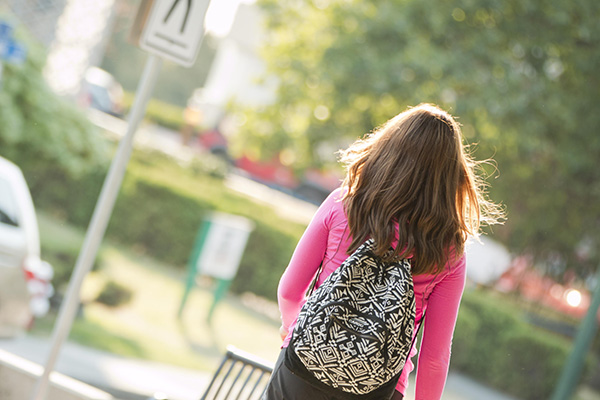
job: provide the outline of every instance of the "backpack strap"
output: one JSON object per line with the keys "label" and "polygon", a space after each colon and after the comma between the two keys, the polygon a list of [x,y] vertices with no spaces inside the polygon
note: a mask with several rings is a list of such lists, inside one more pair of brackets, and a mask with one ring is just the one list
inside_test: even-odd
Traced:
{"label": "backpack strap", "polygon": [[422,317],[422,318],[418,326],[414,336],[412,339],[410,349],[407,356],[407,360],[405,361],[405,365],[406,363],[410,357],[410,353],[415,344],[420,331],[422,326],[424,323],[424,321],[426,313],[424,311]]}
{"label": "backpack strap", "polygon": [[[323,260],[322,260],[318,268],[315,276],[312,281],[306,294],[306,298],[310,297],[316,288],[317,283],[321,273],[322,273],[323,267]],[[345,225],[343,233],[342,231],[342,237],[338,244],[336,251],[334,255],[335,256],[339,250],[341,243],[344,238],[344,236],[349,225]]]}
{"label": "backpack strap", "polygon": [[306,298],[310,297],[316,288],[317,283],[318,279],[319,278],[323,268],[323,263],[322,261],[320,265],[318,268],[315,276],[312,281],[306,294]]}

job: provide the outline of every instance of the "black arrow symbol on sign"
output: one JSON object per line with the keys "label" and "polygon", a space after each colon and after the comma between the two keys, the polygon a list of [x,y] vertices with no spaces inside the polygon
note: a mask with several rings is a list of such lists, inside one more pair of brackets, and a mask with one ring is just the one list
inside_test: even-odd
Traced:
{"label": "black arrow symbol on sign", "polygon": [[[187,0],[187,6],[185,15],[182,26],[181,27],[180,32],[183,33],[185,29],[191,8],[192,0]],[[170,17],[173,11],[179,2],[181,0],[175,0],[172,5],[164,19],[163,21],[165,24]]]}

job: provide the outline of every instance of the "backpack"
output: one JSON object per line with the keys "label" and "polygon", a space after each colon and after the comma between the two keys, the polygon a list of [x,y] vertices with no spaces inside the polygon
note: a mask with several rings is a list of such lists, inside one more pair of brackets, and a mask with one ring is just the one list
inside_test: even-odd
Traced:
{"label": "backpack", "polygon": [[398,380],[413,344],[413,333],[415,322],[415,300],[410,261],[403,259],[387,263],[373,253],[374,241],[369,239],[347,258],[309,297],[301,309],[290,343],[286,351],[286,366],[294,373],[320,389],[342,398],[373,399],[390,398]]}

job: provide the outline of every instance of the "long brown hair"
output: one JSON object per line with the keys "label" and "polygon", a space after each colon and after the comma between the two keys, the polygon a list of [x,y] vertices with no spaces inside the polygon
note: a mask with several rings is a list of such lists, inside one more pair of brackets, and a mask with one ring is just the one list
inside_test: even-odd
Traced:
{"label": "long brown hair", "polygon": [[462,255],[467,236],[479,234],[480,222],[496,223],[502,216],[502,208],[486,199],[484,180],[476,174],[477,164],[465,150],[459,125],[450,114],[430,104],[422,104],[401,113],[364,138],[358,140],[347,149],[341,152],[341,161],[346,165],[347,173],[343,186],[347,189],[343,199],[352,241],[348,250],[349,254],[368,238],[372,237],[376,244],[375,252],[384,257],[394,239],[398,225],[398,244],[390,257],[404,257],[413,254],[413,274],[438,273],[445,265],[452,248],[457,256]]}

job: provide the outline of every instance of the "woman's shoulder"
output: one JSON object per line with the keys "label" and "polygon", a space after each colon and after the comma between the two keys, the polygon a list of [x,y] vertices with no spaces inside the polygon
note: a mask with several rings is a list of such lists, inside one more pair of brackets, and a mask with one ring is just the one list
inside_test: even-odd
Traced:
{"label": "woman's shoulder", "polygon": [[345,192],[344,188],[337,188],[330,193],[325,200],[321,203],[320,208],[324,208],[331,211],[338,212],[344,210],[343,199]]}
{"label": "woman's shoulder", "polygon": [[444,267],[439,271],[435,273],[428,273],[412,276],[416,284],[420,284],[429,285],[433,283],[438,284],[444,282],[452,282],[463,281],[466,277],[466,269],[465,254],[459,255],[457,258],[456,252],[449,250],[447,261]]}
{"label": "woman's shoulder", "polygon": [[466,253],[458,253],[454,247],[451,247],[446,249],[446,262],[443,268],[442,268],[436,273],[432,273],[429,275],[433,277],[439,275],[445,276],[450,274],[453,275],[461,275],[466,273]]}
{"label": "woman's shoulder", "polygon": [[338,188],[331,192],[321,205],[318,212],[325,224],[330,230],[341,225],[347,224],[347,219],[345,211],[343,199],[344,195],[344,189]]}
{"label": "woman's shoulder", "polygon": [[344,201],[343,201],[346,189],[342,188],[338,188],[331,192],[326,201],[329,202],[331,209],[335,216],[339,218],[346,219],[345,212]]}
{"label": "woman's shoulder", "polygon": [[458,275],[462,275],[466,274],[466,252],[458,253],[453,247],[448,250],[447,261],[446,265],[444,269],[447,274]]}
{"label": "woman's shoulder", "polygon": [[338,188],[331,192],[327,197],[320,205],[313,218],[313,222],[320,221],[329,227],[336,225],[342,220],[345,220],[345,215],[343,203],[343,192]]}
{"label": "woman's shoulder", "polygon": [[346,194],[347,189],[343,187],[339,187],[335,189],[327,196],[327,197],[325,201],[331,201],[339,203],[343,202],[344,195]]}

